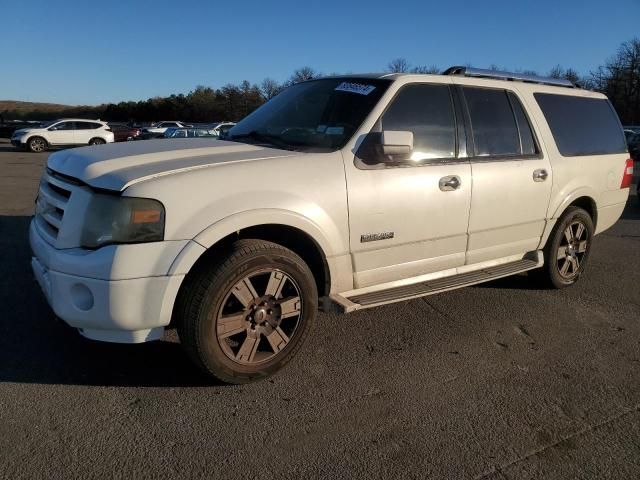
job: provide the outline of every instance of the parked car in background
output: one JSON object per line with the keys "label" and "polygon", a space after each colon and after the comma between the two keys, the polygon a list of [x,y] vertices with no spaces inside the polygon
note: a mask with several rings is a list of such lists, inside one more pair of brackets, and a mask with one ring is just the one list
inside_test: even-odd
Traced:
{"label": "parked car in background", "polygon": [[115,124],[108,124],[114,134],[115,142],[129,141],[134,140],[141,135],[141,129],[128,126],[129,125]]}
{"label": "parked car in background", "polygon": [[209,137],[213,137],[217,138],[220,134],[213,129],[199,128],[171,128],[166,130],[164,134],[164,138],[188,138]]}
{"label": "parked car in background", "polygon": [[191,127],[192,125],[183,122],[177,121],[165,121],[161,122],[157,122],[154,126],[142,128],[142,134],[148,133],[149,134],[162,134],[169,128],[176,128]]}
{"label": "parked car in background", "polygon": [[46,150],[50,147],[63,146],[96,145],[114,142],[114,134],[106,123],[98,120],[74,119],[62,119],[49,122],[37,127],[16,130],[11,137],[11,143],[18,148],[25,148],[33,152],[41,152]]}
{"label": "parked car in background", "polygon": [[218,122],[213,124],[212,124],[210,128],[213,129],[218,137],[224,137],[224,136],[232,127],[236,125],[236,123],[234,122]]}
{"label": "parked car in background", "polygon": [[629,152],[632,158],[636,161],[640,161],[640,133],[636,133],[627,137],[627,144],[629,147]]}

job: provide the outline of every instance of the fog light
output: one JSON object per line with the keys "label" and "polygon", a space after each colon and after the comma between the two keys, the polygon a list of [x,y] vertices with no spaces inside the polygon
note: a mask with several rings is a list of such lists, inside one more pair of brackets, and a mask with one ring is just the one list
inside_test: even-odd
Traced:
{"label": "fog light", "polygon": [[94,298],[92,293],[88,287],[82,284],[76,283],[71,288],[71,299],[74,306],[80,310],[84,311],[88,311],[93,307],[94,303]]}

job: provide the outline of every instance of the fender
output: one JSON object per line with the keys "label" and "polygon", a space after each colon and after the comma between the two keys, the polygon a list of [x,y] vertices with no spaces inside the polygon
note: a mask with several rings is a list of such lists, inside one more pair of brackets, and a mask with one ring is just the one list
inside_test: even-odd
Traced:
{"label": "fender", "polygon": [[[597,203],[598,193],[592,188],[584,186],[576,189],[567,194],[560,203],[553,211],[553,214],[547,218],[546,225],[540,243],[539,248],[543,248],[547,241],[549,236],[555,225],[557,220],[572,202],[581,197],[588,197],[592,199]],[[553,206],[553,202],[550,206],[549,210],[551,213]]]}
{"label": "fender", "polygon": [[[176,258],[170,268],[168,274],[171,275],[186,274],[205,251],[227,236],[240,230],[262,224],[278,224],[296,228],[306,233],[319,245],[327,259],[343,252],[335,252],[323,231],[310,219],[295,212],[279,209],[259,209],[236,213],[214,223],[198,234],[187,244]],[[339,230],[335,229],[334,235],[338,234]]]}

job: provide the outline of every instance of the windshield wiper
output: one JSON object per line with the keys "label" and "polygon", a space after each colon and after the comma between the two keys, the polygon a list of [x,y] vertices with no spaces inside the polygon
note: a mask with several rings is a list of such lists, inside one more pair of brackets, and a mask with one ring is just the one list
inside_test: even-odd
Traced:
{"label": "windshield wiper", "polygon": [[276,135],[272,135],[264,133],[258,132],[256,129],[245,134],[239,134],[230,136],[226,138],[226,140],[233,141],[240,141],[243,139],[251,139],[256,141],[259,143],[272,145],[278,148],[288,150],[294,150],[293,146],[288,143]]}

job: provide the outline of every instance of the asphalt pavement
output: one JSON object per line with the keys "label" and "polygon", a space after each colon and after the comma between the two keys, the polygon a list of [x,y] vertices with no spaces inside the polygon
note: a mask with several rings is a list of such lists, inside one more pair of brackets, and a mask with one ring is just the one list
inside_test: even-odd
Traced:
{"label": "asphalt pavement", "polygon": [[17,153],[6,143],[0,145],[0,478],[306,478],[635,479],[640,477],[640,201],[633,195],[619,223],[596,238],[587,274],[574,287],[559,291],[538,289],[523,275],[422,299],[342,316],[320,315],[315,333],[294,361],[270,380],[240,387],[214,384],[194,369],[180,348],[175,332],[169,331],[162,341],[141,345],[113,345],[88,341],[54,318],[30,272],[27,227],[46,154]]}

